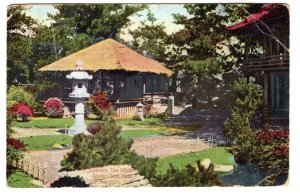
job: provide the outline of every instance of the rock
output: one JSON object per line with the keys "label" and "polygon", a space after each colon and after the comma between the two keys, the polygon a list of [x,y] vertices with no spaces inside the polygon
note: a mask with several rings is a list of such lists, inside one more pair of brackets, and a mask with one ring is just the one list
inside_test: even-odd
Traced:
{"label": "rock", "polygon": [[52,147],[55,149],[63,149],[63,146],[61,144],[55,143]]}
{"label": "rock", "polygon": [[43,185],[42,181],[36,180],[34,179],[30,182],[34,185],[39,186],[43,186]]}
{"label": "rock", "polygon": [[233,170],[234,168],[234,166],[232,165],[215,165],[214,170],[214,171],[219,172],[229,172]]}
{"label": "rock", "polygon": [[204,167],[204,169],[208,169],[210,165],[212,162],[209,158],[205,158],[200,161],[200,165]]}

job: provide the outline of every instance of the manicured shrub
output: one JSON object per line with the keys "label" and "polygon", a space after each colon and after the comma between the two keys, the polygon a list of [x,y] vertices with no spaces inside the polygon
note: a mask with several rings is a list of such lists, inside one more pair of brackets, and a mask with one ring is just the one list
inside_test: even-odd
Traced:
{"label": "manicured shrub", "polygon": [[62,117],[63,113],[63,109],[64,105],[60,99],[56,98],[50,98],[44,103],[43,108],[47,116],[47,117],[51,118],[55,118]]}
{"label": "manicured shrub", "polygon": [[28,120],[28,118],[32,116],[32,112],[31,108],[30,108],[27,106],[23,104],[24,105],[20,105],[17,110],[17,115],[20,119],[21,117],[23,122]]}
{"label": "manicured shrub", "polygon": [[115,113],[111,102],[108,100],[108,96],[106,92],[98,91],[97,93],[89,98],[87,102],[88,104],[91,108],[93,113],[97,115],[100,120],[105,120],[113,117]]}
{"label": "manicured shrub", "polygon": [[89,185],[85,182],[83,178],[79,176],[73,177],[67,176],[63,176],[65,177],[62,177],[52,183],[51,182],[51,187],[57,188],[64,187],[89,187]]}
{"label": "manicured shrub", "polygon": [[20,106],[24,105],[24,104],[17,102],[15,102],[10,108],[9,106],[8,112],[11,116],[16,117],[17,117],[17,112]]}
{"label": "manicured shrub", "polygon": [[35,98],[33,94],[28,92],[21,87],[19,86],[11,86],[8,91],[7,96],[7,101],[9,102],[14,101],[25,104],[26,105],[33,109],[36,109],[38,105],[35,100]]}

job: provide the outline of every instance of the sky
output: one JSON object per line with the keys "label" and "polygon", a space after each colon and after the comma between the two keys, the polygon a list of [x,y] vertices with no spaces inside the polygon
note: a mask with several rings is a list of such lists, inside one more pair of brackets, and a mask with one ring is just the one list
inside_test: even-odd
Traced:
{"label": "sky", "polygon": [[[172,14],[177,13],[188,16],[189,15],[183,6],[183,4],[150,4],[149,8],[154,15],[157,19],[157,23],[163,23],[166,27],[166,31],[169,35],[170,34],[179,30],[183,28],[183,26],[179,25],[173,23],[173,18]],[[52,22],[48,19],[48,13],[53,14],[57,13],[58,11],[50,4],[36,4],[34,5],[29,5],[27,11],[26,9],[26,13],[41,23],[48,25]],[[146,10],[139,12],[133,16],[130,17],[131,21],[130,20],[131,25],[127,28],[126,29],[122,29],[123,33],[121,33],[121,38],[125,39],[127,41],[131,41],[132,39],[131,35],[128,33],[128,29],[133,30],[137,28],[141,23],[141,21],[142,21],[146,20],[147,10]]]}

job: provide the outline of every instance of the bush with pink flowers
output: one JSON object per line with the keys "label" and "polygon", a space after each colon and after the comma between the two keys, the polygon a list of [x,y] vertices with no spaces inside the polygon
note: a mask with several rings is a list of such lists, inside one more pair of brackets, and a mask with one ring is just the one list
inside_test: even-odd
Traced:
{"label": "bush with pink flowers", "polygon": [[63,109],[64,105],[60,99],[56,98],[50,98],[44,103],[43,108],[47,116],[47,117],[52,118],[57,118],[62,117],[63,113]]}

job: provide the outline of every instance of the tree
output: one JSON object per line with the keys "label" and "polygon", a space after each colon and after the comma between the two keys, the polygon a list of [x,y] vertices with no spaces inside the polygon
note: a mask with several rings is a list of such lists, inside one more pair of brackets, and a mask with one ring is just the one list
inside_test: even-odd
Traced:
{"label": "tree", "polygon": [[57,28],[58,27],[69,28],[73,30],[77,34],[85,34],[92,38],[94,42],[107,38],[112,38],[116,39],[120,30],[128,25],[130,20],[129,17],[139,11],[143,10],[147,6],[143,5],[114,4],[66,4],[54,6],[59,10],[59,14],[49,16],[54,20],[53,27]]}
{"label": "tree", "polygon": [[29,66],[28,61],[32,54],[31,48],[32,44],[31,40],[34,33],[35,27],[35,21],[24,13],[25,8],[20,5],[13,5],[8,7],[7,18],[7,76],[8,74],[7,81],[8,85],[15,83],[29,83],[30,71],[33,68]]}

